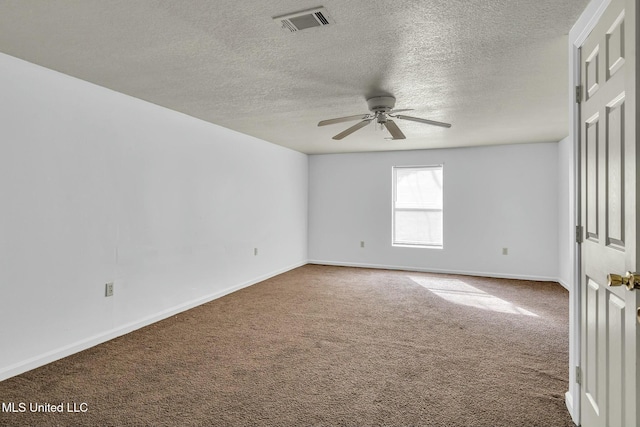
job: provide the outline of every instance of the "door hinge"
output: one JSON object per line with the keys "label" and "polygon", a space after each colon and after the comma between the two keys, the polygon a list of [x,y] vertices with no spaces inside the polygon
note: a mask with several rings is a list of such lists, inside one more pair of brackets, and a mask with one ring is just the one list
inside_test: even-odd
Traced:
{"label": "door hinge", "polygon": [[583,226],[579,225],[577,225],[575,231],[575,235],[576,243],[581,244],[583,241]]}
{"label": "door hinge", "polygon": [[577,85],[575,88],[575,99],[578,104],[582,102],[582,87],[581,85]]}
{"label": "door hinge", "polygon": [[582,385],[582,373],[581,368],[580,366],[576,366],[575,369],[575,382],[580,385]]}

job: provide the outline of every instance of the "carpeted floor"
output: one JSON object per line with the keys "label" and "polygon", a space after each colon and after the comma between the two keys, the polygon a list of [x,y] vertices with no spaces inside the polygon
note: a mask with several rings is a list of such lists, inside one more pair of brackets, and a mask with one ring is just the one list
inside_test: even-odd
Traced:
{"label": "carpeted floor", "polygon": [[[573,426],[564,404],[564,393],[568,387],[568,294],[559,284],[407,272],[307,265],[80,353],[0,383],[0,402],[26,403],[26,413],[0,412],[0,426],[55,425],[125,426],[129,425],[232,426],[238,425],[461,426]],[[31,403],[69,404],[88,411],[72,413],[30,413]]]}

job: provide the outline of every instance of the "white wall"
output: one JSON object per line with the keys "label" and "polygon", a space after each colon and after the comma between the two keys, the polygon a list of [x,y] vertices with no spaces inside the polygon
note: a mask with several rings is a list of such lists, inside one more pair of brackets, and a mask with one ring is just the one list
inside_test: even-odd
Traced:
{"label": "white wall", "polygon": [[[0,380],[88,347],[288,269],[307,262],[307,156],[0,54],[0,325]],[[115,295],[109,298],[104,297],[104,283],[115,280]]]}
{"label": "white wall", "polygon": [[[309,169],[309,262],[413,269],[509,277],[556,280],[558,274],[558,143],[542,143],[476,148],[310,156]],[[408,165],[426,165],[444,163],[444,250],[391,247],[391,166]],[[502,255],[502,247],[508,247],[508,256]],[[360,248],[360,241],[365,241],[365,248]]]}

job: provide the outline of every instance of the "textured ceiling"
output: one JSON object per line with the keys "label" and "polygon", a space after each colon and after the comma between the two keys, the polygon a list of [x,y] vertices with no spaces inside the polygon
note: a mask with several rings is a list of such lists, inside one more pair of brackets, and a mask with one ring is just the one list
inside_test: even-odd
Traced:
{"label": "textured ceiling", "polygon": [[[131,1],[127,0],[9,0],[0,2],[0,51],[5,53],[304,153],[320,153],[414,149],[562,140],[568,133],[568,84],[567,33],[589,0],[445,0],[413,1],[352,0],[348,1],[252,0]],[[317,127],[319,120],[367,112],[366,97],[388,94],[397,97],[396,108],[415,109],[404,114],[453,123],[451,130],[397,120],[408,139],[392,141],[372,124],[338,142],[330,138],[356,122]],[[324,5],[336,24],[285,34],[271,17]]]}

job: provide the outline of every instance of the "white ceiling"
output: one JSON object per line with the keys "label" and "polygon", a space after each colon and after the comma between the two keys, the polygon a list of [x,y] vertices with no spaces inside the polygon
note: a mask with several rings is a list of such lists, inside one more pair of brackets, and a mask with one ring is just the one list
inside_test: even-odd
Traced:
{"label": "white ceiling", "polygon": [[[568,32],[589,0],[386,0],[302,0],[174,0],[9,0],[0,2],[0,51],[5,53],[304,153],[350,152],[451,147],[560,140],[568,134]],[[371,124],[339,142],[330,138],[356,122],[317,127],[319,120],[367,112],[366,97],[390,94],[397,98],[396,108],[414,108],[405,114],[453,123],[451,130],[398,120],[407,140],[386,141],[388,134]],[[284,33],[271,17],[324,5],[336,24],[292,33]]]}

